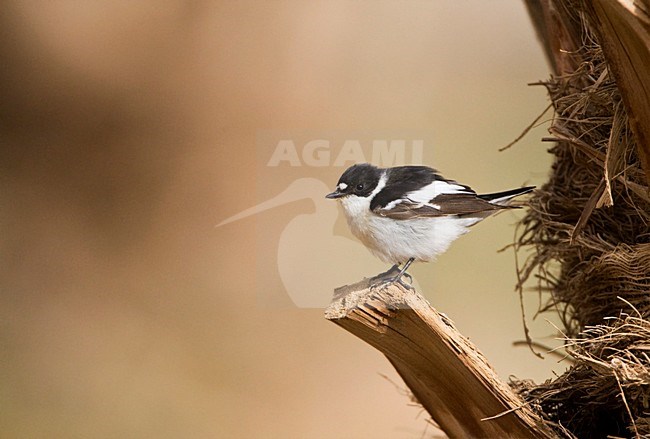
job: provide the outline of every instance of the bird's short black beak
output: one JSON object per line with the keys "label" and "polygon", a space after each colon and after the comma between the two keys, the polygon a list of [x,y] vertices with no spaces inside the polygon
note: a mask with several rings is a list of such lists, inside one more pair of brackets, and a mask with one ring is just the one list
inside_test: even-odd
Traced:
{"label": "bird's short black beak", "polygon": [[345,194],[342,193],[337,190],[338,191],[335,191],[326,195],[326,198],[331,199],[335,199],[343,197]]}

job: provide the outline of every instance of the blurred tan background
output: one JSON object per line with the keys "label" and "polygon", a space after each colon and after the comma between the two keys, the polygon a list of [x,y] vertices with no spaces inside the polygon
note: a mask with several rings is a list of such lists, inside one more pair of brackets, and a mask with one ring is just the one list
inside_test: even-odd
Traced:
{"label": "blurred tan background", "polygon": [[[431,166],[483,193],[544,182],[550,162],[540,141],[542,126],[509,151],[497,153],[546,107],[545,90],[525,85],[547,77],[548,70],[521,1],[323,1],[241,2],[188,0],[31,2],[6,0],[0,10],[0,136],[0,343],[0,430],[6,438],[182,438],[421,438],[435,434],[424,413],[400,391],[401,382],[379,353],[322,318],[322,309],[302,309],[291,305],[271,306],[260,301],[260,294],[285,295],[274,257],[282,230],[297,214],[314,208],[305,200],[217,228],[215,224],[260,202],[256,164],[258,134],[265,130],[425,130],[434,133]],[[437,263],[412,268],[426,296],[481,348],[504,379],[512,375],[540,380],[550,376],[555,360],[542,361],[511,343],[523,338],[512,251],[496,252],[512,241],[517,213],[508,213],[486,221],[456,243]],[[369,253],[347,261],[355,282],[377,264]],[[333,187],[342,169],[329,167],[318,174]],[[533,326],[541,342],[553,329],[542,320]],[[267,186],[261,198],[282,192],[287,182]],[[335,226],[336,235],[350,236],[340,217]],[[530,314],[535,310],[536,296],[526,301]]]}

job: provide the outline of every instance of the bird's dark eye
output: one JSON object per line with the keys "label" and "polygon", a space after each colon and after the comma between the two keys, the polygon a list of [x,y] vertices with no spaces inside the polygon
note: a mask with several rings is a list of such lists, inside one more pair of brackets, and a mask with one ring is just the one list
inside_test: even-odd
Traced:
{"label": "bird's dark eye", "polygon": [[359,191],[363,190],[364,188],[364,184],[359,184],[356,186],[356,190]]}

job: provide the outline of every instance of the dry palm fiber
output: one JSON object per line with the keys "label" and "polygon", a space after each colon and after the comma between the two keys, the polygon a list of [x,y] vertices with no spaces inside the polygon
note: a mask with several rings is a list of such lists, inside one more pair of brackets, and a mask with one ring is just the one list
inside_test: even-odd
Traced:
{"label": "dry palm fiber", "polygon": [[528,212],[522,222],[516,247],[532,249],[532,253],[519,270],[521,288],[526,280],[535,277],[544,300],[539,312],[557,312],[561,319],[566,351],[574,359],[572,367],[556,380],[537,385],[527,382],[517,382],[512,384],[527,401],[539,410],[561,436],[582,438],[650,436],[650,198],[619,92],[600,49],[583,17],[577,16],[583,27],[583,45],[573,56],[578,67],[570,74],[544,81],[555,111],[548,141],[556,142],[549,152],[556,157],[549,181],[533,195]]}
{"label": "dry palm fiber", "polygon": [[525,381],[514,382],[513,386],[526,401],[554,427],[562,437],[580,438],[631,437],[650,437],[650,422],[648,402],[650,395],[650,344],[650,322],[638,316],[622,315],[616,318],[607,319],[605,323],[587,328],[576,338],[566,340],[566,347],[575,360],[575,365],[555,380],[538,385]]}

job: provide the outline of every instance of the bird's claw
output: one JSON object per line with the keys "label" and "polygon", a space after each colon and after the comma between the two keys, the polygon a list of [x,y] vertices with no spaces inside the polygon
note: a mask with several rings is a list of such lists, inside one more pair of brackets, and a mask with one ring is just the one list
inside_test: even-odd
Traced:
{"label": "bird's claw", "polygon": [[[395,264],[386,272],[382,273],[374,278],[372,279],[377,279],[377,282],[371,284],[370,289],[372,290],[385,288],[386,286],[398,283],[407,290],[414,290],[414,287],[412,286],[413,280],[412,276],[406,272],[406,271],[413,261],[413,257],[405,263],[404,267],[400,269],[399,265]],[[404,282],[403,277],[408,278],[408,283]]]}
{"label": "bird's claw", "polygon": [[[401,277],[397,278],[394,279],[392,283],[397,283],[399,284],[407,290],[414,290],[414,288],[412,285],[412,276],[406,273],[404,273]],[[404,275],[405,276],[409,279],[408,283],[403,280]]]}
{"label": "bird's claw", "polygon": [[[412,285],[413,280],[411,275],[407,273],[404,273],[400,276],[395,276],[388,278],[381,279],[377,282],[371,284],[370,289],[374,291],[383,289],[390,285],[396,284],[396,283],[408,290],[414,290],[414,287]],[[408,278],[408,283],[403,280],[403,276]]]}

